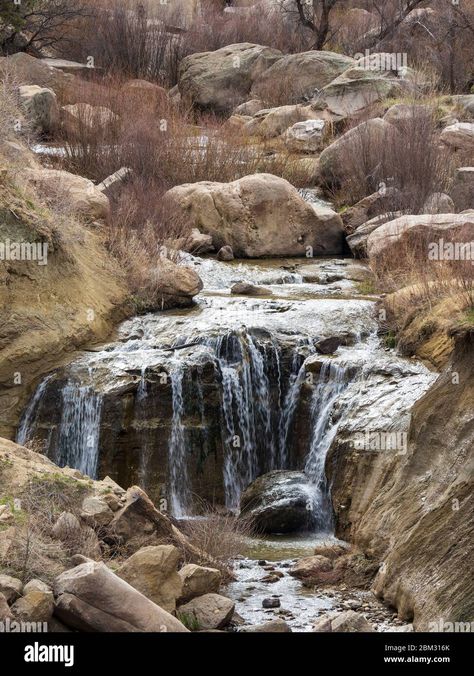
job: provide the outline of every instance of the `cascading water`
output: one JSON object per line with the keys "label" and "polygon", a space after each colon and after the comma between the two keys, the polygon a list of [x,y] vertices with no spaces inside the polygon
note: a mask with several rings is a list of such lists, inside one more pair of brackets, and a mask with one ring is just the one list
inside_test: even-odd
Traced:
{"label": "cascading water", "polygon": [[266,355],[264,348],[247,332],[241,331],[219,339],[213,344],[222,378],[222,401],[223,441],[225,449],[224,470],[224,480],[226,492],[226,506],[231,509],[238,509],[241,491],[258,475],[264,458],[266,470],[273,469],[277,463],[277,440],[272,422],[272,396],[270,384],[276,376],[279,394],[280,382],[279,366],[280,362],[278,346],[271,342]]}
{"label": "cascading water", "polygon": [[40,383],[32,397],[23,415],[17,432],[16,439],[18,444],[23,445],[29,441],[32,432],[34,428],[35,421],[41,401],[47,386],[52,376],[50,374]]}
{"label": "cascading water", "polygon": [[[349,401],[364,401],[365,393],[353,385],[367,378],[396,402],[381,419],[386,428],[402,405],[392,390],[405,394],[402,385],[389,385],[392,373],[400,369],[400,383],[406,382],[410,397],[422,392],[428,381],[421,368],[399,362],[379,348],[373,302],[357,298],[336,298],[347,290],[348,280],[325,284],[307,283],[292,264],[284,267],[228,264],[193,258],[207,286],[194,309],[146,315],[123,324],[117,341],[101,351],[87,354],[66,369],[66,382],[60,393],[61,408],[57,411],[58,383],[64,383],[64,374],[50,376],[39,385],[23,416],[17,438],[21,444],[34,437],[43,438],[48,456],[62,466],[67,464],[95,478],[100,458],[108,473],[130,486],[130,480],[168,497],[170,510],[176,517],[191,513],[195,494],[213,501],[215,492],[230,510],[238,510],[241,493],[256,477],[275,469],[303,469],[310,482],[309,498],[315,530],[331,531],[332,512],[325,472],[326,457],[341,424],[349,414]],[[248,281],[268,284],[273,298],[243,298],[230,295],[226,289],[247,273]],[[355,345],[330,357],[318,354],[318,340],[342,334]],[[330,261],[310,271],[311,277],[341,276],[342,262]],[[375,338],[366,339],[371,330]]]}
{"label": "cascading water", "polygon": [[173,409],[172,425],[169,446],[170,501],[172,513],[178,517],[184,516],[188,512],[190,501],[186,447],[185,428],[183,423],[184,409],[183,384],[183,372],[182,365],[178,364],[171,370],[171,377]]}
{"label": "cascading water", "polygon": [[59,466],[68,466],[79,469],[82,473],[96,479],[99,454],[99,445],[102,399],[101,395],[92,390],[91,386],[81,385],[74,381],[68,381],[61,392],[62,398],[61,419],[59,429],[59,437],[55,460]]}
{"label": "cascading water", "polygon": [[332,532],[333,526],[333,519],[329,488],[327,482],[325,470],[325,463],[327,454],[338,430],[338,422],[332,420],[334,409],[340,395],[347,386],[349,381],[346,367],[329,360],[322,364],[317,384],[312,397],[310,416],[312,429],[310,446],[304,470],[313,487],[311,492],[312,518],[315,527],[318,531]]}

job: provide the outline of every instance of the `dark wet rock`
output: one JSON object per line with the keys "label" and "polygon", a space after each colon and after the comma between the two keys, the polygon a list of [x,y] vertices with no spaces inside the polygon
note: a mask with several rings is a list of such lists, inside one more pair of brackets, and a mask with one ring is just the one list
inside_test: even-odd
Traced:
{"label": "dark wet rock", "polygon": [[341,345],[345,346],[353,344],[354,340],[353,336],[349,334],[341,334],[343,335],[333,336],[319,340],[316,344],[316,347],[319,353],[326,355],[327,354],[333,354]]}
{"label": "dark wet rock", "polygon": [[264,598],[262,602],[262,607],[265,608],[269,609],[274,608],[279,608],[281,604],[279,599],[277,598]]}
{"label": "dark wet rock", "polygon": [[256,479],[244,492],[241,499],[241,508],[242,514],[251,516],[258,530],[267,533],[285,533],[303,530],[309,526],[311,518],[311,486],[303,473],[294,471],[277,470],[268,473]]}
{"label": "dark wet rock", "polygon": [[272,584],[278,582],[280,578],[276,575],[275,574],[271,574],[261,579],[261,582],[267,583],[268,584]]}

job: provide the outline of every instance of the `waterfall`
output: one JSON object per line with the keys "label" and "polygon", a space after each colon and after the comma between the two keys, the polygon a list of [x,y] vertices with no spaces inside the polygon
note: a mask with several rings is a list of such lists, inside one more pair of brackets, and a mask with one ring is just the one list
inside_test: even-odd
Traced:
{"label": "waterfall", "polygon": [[296,372],[292,372],[290,376],[289,385],[284,401],[282,411],[279,422],[279,436],[280,458],[280,467],[286,467],[288,462],[288,438],[291,425],[298,404],[301,388],[306,374],[305,361]]}
{"label": "waterfall", "polygon": [[182,363],[177,363],[171,371],[172,399],[173,407],[172,424],[169,442],[169,472],[170,488],[169,492],[171,512],[177,517],[183,516],[188,512],[190,501],[190,494],[188,476],[185,430],[183,422],[184,412],[183,379],[183,370]]}
{"label": "waterfall", "polygon": [[49,375],[40,383],[33,395],[21,419],[16,438],[16,442],[21,445],[24,445],[33,435],[35,423],[40,405],[47,386],[53,375]]}
{"label": "waterfall", "polygon": [[[299,338],[283,360],[282,344],[271,333],[256,334],[243,328],[217,336],[196,338],[194,342],[210,351],[216,370],[216,378],[220,385],[220,421],[223,456],[223,479],[226,507],[231,510],[238,511],[241,493],[258,476],[274,469],[289,469],[291,464],[292,425],[301,399],[301,391],[306,378],[307,367],[304,352],[314,355],[315,347],[309,338]],[[172,394],[171,428],[168,441],[169,457],[168,491],[171,511],[177,518],[189,514],[192,508],[192,494],[190,460],[191,436],[187,429],[186,416],[192,418],[191,409],[195,410],[195,417],[199,422],[201,452],[205,458],[209,449],[209,432],[212,421],[207,419],[201,372],[198,368],[192,379],[186,357],[174,355],[169,371]],[[348,384],[346,369],[330,359],[324,360],[310,403],[310,442],[304,470],[314,488],[310,489],[315,526],[326,531],[331,527],[331,508],[324,468],[326,455],[337,431],[337,423],[332,423],[332,414],[339,395]],[[90,386],[83,384],[75,378],[67,381],[61,392],[62,407],[56,446],[48,453],[60,466],[69,465],[92,477],[97,477],[102,399]],[[146,423],[152,401],[145,402],[152,394],[146,375],[148,366],[142,364],[135,396],[135,419],[141,444],[138,470],[139,484],[146,488],[149,480],[149,465],[154,449],[154,432]],[[21,443],[33,436],[39,407],[51,376],[47,377],[38,387],[23,416],[17,439]],[[179,336],[174,347],[189,343],[189,336]],[[83,377],[90,381],[94,375],[89,367]]]}
{"label": "waterfall", "polygon": [[221,402],[222,440],[224,451],[224,483],[227,508],[234,510],[238,509],[242,492],[260,473],[281,467],[280,439],[276,420],[282,397],[281,348],[273,337],[260,340],[244,329],[206,340],[202,343],[213,351],[222,383]]}
{"label": "waterfall", "polygon": [[322,363],[318,382],[312,397],[310,414],[311,434],[311,440],[304,470],[312,485],[311,498],[314,527],[318,530],[328,532],[333,530],[332,508],[325,470],[325,463],[327,454],[336,435],[341,416],[336,422],[332,418],[334,409],[340,395],[349,383],[347,369],[331,360]]}
{"label": "waterfall", "polygon": [[84,474],[93,478],[97,477],[102,399],[101,395],[97,393],[89,386],[80,384],[70,379],[63,388],[61,395],[62,399],[61,419],[59,429],[59,437],[55,462],[61,466],[66,465],[77,469]]}
{"label": "waterfall", "polygon": [[[146,490],[148,485],[148,475],[149,463],[153,450],[153,441],[151,433],[146,424],[141,430],[141,445],[139,459],[138,472],[139,482],[140,486]],[[140,379],[136,393],[135,400],[135,419],[141,422],[144,421],[146,414],[146,406],[145,402],[148,396],[148,390],[146,376],[146,365],[142,365]]]}

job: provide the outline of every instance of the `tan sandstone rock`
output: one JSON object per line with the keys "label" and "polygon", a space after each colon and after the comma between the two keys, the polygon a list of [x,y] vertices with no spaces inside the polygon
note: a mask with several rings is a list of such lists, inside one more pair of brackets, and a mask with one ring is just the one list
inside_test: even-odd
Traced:
{"label": "tan sandstone rock", "polygon": [[177,571],[178,563],[181,557],[180,551],[174,545],[161,545],[144,547],[127,559],[117,571],[117,575],[126,581],[152,601],[169,612],[174,612],[176,605],[176,599],[181,597],[183,586],[183,578]]}
{"label": "tan sandstone rock", "polygon": [[191,624],[195,624],[196,629],[203,630],[221,629],[229,623],[233,615],[235,607],[235,603],[230,599],[221,595],[213,593],[209,593],[194,599],[178,608],[178,617],[183,618],[183,622]]}
{"label": "tan sandstone rock", "polygon": [[181,622],[147,598],[124,580],[117,576],[102,563],[88,562],[66,571],[57,578],[54,585],[56,600],[55,613],[67,626],[84,631],[112,632],[116,631],[135,632],[186,632],[187,630]]}
{"label": "tan sandstone rock", "polygon": [[181,596],[179,600],[180,603],[185,603],[196,597],[209,593],[213,593],[218,592],[222,579],[222,575],[219,570],[194,564],[187,564],[180,569],[178,573],[183,582],[183,586]]}
{"label": "tan sandstone rock", "polygon": [[108,198],[88,179],[62,170],[46,169],[30,169],[25,172],[27,178],[39,191],[47,196],[66,199],[72,210],[90,218],[103,218],[107,217],[110,207]]}
{"label": "tan sandstone rock", "polygon": [[164,198],[191,220],[192,224],[201,231],[211,235],[216,249],[229,244],[237,257],[289,256],[304,255],[310,246],[314,255],[328,255],[341,253],[343,248],[342,220],[334,211],[313,206],[304,201],[295,188],[284,179],[268,174],[254,174],[229,183],[203,182],[178,186],[167,192]]}

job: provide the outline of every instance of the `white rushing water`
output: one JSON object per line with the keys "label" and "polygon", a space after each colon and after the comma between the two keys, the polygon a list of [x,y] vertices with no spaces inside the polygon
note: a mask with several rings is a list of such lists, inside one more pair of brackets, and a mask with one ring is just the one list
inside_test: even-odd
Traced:
{"label": "white rushing water", "polygon": [[59,429],[59,437],[55,461],[62,466],[67,466],[76,468],[84,474],[96,479],[99,454],[99,445],[102,399],[101,395],[95,392],[88,385],[81,385],[74,381],[68,381],[62,390],[61,394],[62,398],[61,419]]}
{"label": "white rushing water", "polygon": [[[22,418],[17,440],[24,444],[49,426],[41,420],[42,402],[60,389],[61,408],[57,434],[46,435],[46,453],[61,465],[70,465],[93,477],[97,475],[101,449],[101,421],[104,402],[126,383],[134,384],[135,426],[140,447],[138,478],[146,489],[153,480],[149,470],[159,435],[168,434],[168,470],[167,493],[173,515],[182,517],[193,509],[193,486],[189,467],[196,438],[205,456],[212,441],[210,429],[217,429],[223,451],[223,479],[226,507],[237,511],[242,491],[260,474],[276,469],[303,469],[311,483],[310,499],[316,529],[328,533],[332,526],[332,513],[325,471],[326,458],[335,437],[342,430],[349,433],[368,424],[389,429],[407,428],[410,405],[422,394],[434,377],[423,366],[400,358],[384,349],[376,335],[375,301],[357,296],[355,284],[348,278],[349,260],[220,263],[214,260],[185,256],[186,263],[195,266],[204,280],[204,289],[193,308],[145,315],[123,322],[117,333],[117,340],[97,351],[85,354],[60,373],[51,375],[40,383]],[[154,395],[148,381],[149,374],[169,374],[171,408],[168,421],[158,421],[154,427],[147,424],[146,411]],[[293,467],[296,421],[302,410],[307,410],[304,436],[308,438],[304,467]],[[241,280],[269,287],[273,296],[253,298],[229,295],[229,286]],[[220,402],[210,406],[204,394],[207,384],[201,365],[211,363]],[[332,355],[319,354],[318,341],[341,337],[342,346]]]}
{"label": "white rushing water", "polygon": [[16,440],[18,444],[23,445],[29,441],[31,435],[34,430],[34,425],[39,406],[42,400],[45,391],[48,384],[51,379],[51,374],[43,379],[41,383],[39,384],[22,416],[17,433]]}

